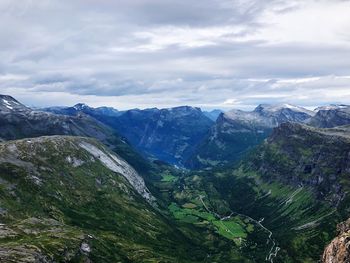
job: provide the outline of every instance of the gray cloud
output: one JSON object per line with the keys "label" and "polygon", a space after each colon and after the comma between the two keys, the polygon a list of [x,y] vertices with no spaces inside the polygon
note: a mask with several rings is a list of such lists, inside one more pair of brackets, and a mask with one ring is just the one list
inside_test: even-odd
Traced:
{"label": "gray cloud", "polygon": [[[262,102],[288,101],[310,107],[320,104],[339,102],[348,103],[350,99],[350,60],[349,21],[350,1],[310,0],[272,0],[268,1],[246,0],[205,0],[201,1],[139,0],[128,1],[88,0],[64,2],[56,0],[20,1],[1,0],[0,5],[2,15],[0,19],[0,93],[8,93],[31,105],[67,104],[78,101],[86,101],[96,106],[104,104],[118,108],[151,107],[163,107],[187,104],[209,108],[227,108],[234,107],[247,108]],[[324,17],[319,22],[316,17]],[[330,15],[337,16],[335,21]]]}

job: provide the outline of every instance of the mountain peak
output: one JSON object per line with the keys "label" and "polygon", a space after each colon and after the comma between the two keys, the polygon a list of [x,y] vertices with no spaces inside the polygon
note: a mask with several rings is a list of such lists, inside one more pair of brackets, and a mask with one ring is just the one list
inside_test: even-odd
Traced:
{"label": "mountain peak", "polygon": [[311,118],[308,120],[308,124],[315,127],[326,128],[330,128],[338,126],[346,125],[350,125],[350,107],[349,105],[345,105],[341,104],[343,105],[335,105],[323,106],[316,109],[317,113]]}
{"label": "mountain peak", "polygon": [[254,111],[259,112],[263,111],[268,112],[276,112],[280,111],[284,109],[289,109],[296,112],[304,112],[310,114],[313,112],[301,107],[287,103],[283,103],[281,104],[259,104],[254,110]]}
{"label": "mountain peak", "polygon": [[186,105],[184,106],[179,106],[171,108],[168,110],[179,111],[201,111],[201,109],[197,107],[194,107]]}
{"label": "mountain peak", "polygon": [[73,108],[78,111],[79,111],[90,108],[87,104],[83,103],[79,103],[75,105],[74,104]]}
{"label": "mountain peak", "polygon": [[316,108],[315,111],[316,112],[320,111],[321,110],[327,111],[328,110],[332,110],[345,109],[350,108],[350,105],[340,104],[329,104],[331,105],[321,106]]}
{"label": "mountain peak", "polygon": [[27,107],[26,107],[11,96],[7,95],[0,95],[0,111],[7,112],[20,109],[27,109]]}

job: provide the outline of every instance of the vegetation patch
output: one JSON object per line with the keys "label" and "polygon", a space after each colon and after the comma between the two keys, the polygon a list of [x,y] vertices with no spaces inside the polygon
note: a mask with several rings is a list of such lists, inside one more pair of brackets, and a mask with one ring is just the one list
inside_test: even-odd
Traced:
{"label": "vegetation patch", "polygon": [[165,171],[161,174],[162,178],[161,181],[164,182],[173,182],[177,180],[177,177],[171,174],[170,171],[167,170]]}
{"label": "vegetation patch", "polygon": [[215,230],[219,234],[224,237],[234,241],[237,245],[241,245],[242,240],[246,240],[248,232],[252,232],[254,228],[252,224],[246,223],[237,216],[221,220],[211,213],[195,208],[198,206],[190,206],[193,208],[180,208],[176,203],[172,203],[168,206],[170,211],[176,219],[186,223],[199,224],[204,225],[209,223]]}

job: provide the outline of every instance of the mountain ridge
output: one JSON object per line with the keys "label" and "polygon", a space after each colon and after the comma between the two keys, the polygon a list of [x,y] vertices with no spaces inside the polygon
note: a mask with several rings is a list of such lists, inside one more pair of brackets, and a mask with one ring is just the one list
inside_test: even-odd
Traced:
{"label": "mountain ridge", "polygon": [[329,105],[331,106],[326,106],[318,108],[317,114],[305,122],[309,125],[321,128],[331,128],[333,127],[346,125],[350,124],[350,106],[348,105]]}
{"label": "mountain ridge", "polygon": [[260,104],[252,111],[233,110],[220,114],[215,124],[209,133],[206,138],[204,138],[195,152],[186,162],[189,167],[194,168],[203,168],[215,165],[224,165],[228,163],[239,159],[251,149],[260,143],[270,135],[273,129],[282,123],[290,121],[295,122],[302,122],[311,117],[310,111],[303,108],[286,104],[278,104],[274,105]]}
{"label": "mountain ridge", "polygon": [[85,114],[89,115],[108,126],[114,129],[123,136],[141,153],[147,157],[159,159],[182,167],[183,160],[194,150],[195,146],[208,131],[214,122],[206,116],[199,107],[183,106],[162,109],[154,108],[150,108],[142,110],[138,109],[133,109],[125,111],[119,111],[113,115],[105,116],[99,108],[92,108],[84,104],[78,104],[72,107],[53,109],[48,108],[43,110],[51,111],[60,114],[76,115]]}

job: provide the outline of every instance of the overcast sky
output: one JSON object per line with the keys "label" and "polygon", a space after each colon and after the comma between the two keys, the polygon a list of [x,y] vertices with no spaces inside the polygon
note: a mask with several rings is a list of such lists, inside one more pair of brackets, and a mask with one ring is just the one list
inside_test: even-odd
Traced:
{"label": "overcast sky", "polygon": [[92,106],[108,105],[120,109],[192,105],[207,109],[216,108],[228,109],[233,108],[249,109],[260,103],[287,102],[309,107],[333,103],[350,103],[350,1],[344,0],[146,0],[0,0],[0,93],[12,95],[26,104],[35,106],[68,105],[84,102]]}

